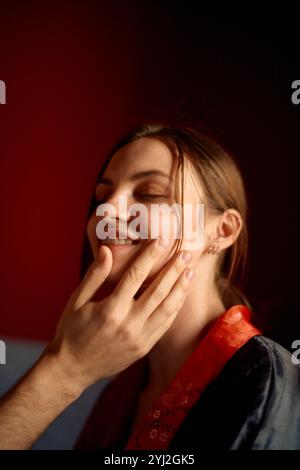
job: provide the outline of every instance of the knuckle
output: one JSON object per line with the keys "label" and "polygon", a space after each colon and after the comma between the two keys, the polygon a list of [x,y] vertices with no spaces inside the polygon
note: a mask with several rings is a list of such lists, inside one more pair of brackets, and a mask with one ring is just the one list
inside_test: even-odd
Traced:
{"label": "knuckle", "polygon": [[129,279],[130,280],[136,282],[142,281],[144,279],[145,275],[144,269],[141,267],[137,265],[135,265],[130,268],[127,275]]}
{"label": "knuckle", "polygon": [[151,296],[151,300],[149,301],[156,303],[160,303],[163,299],[165,297],[166,293],[164,289],[164,288],[160,285],[159,284],[153,292]]}
{"label": "knuckle", "polygon": [[111,331],[118,331],[119,325],[119,321],[117,315],[108,310],[104,308],[101,313],[101,318],[103,323],[105,327]]}
{"label": "knuckle", "polygon": [[122,326],[119,330],[119,338],[127,343],[128,347],[128,348],[134,355],[137,358],[143,357],[146,354],[145,343],[140,336],[133,327],[131,327],[128,325],[122,325]]}
{"label": "knuckle", "polygon": [[185,267],[182,262],[180,257],[181,256],[177,257],[176,261],[173,265],[173,268],[177,276],[179,276],[182,272]]}
{"label": "knuckle", "polygon": [[145,344],[141,345],[140,345],[137,350],[137,354],[138,358],[142,358],[142,357],[146,356],[146,355],[149,351],[148,346],[147,348]]}
{"label": "knuckle", "polygon": [[161,256],[162,254],[161,250],[159,248],[158,250],[157,240],[157,238],[154,242],[152,241],[147,247],[143,253],[142,256],[144,260],[147,264],[153,264],[155,260]]}
{"label": "knuckle", "polygon": [[105,301],[102,305],[102,309],[103,309],[108,312],[114,314],[118,311],[118,305],[119,307],[118,299],[113,295],[115,294],[110,294],[105,300]]}
{"label": "knuckle", "polygon": [[186,297],[187,293],[187,289],[186,288],[185,283],[178,282],[175,288],[174,293],[174,304],[175,306],[178,302],[179,303],[183,302]]}
{"label": "knuckle", "polygon": [[163,306],[162,308],[163,312],[163,315],[166,317],[164,318],[169,318],[175,311],[176,309],[174,304],[170,302],[166,302]]}
{"label": "knuckle", "polygon": [[133,332],[129,325],[126,325],[122,324],[122,325],[118,327],[118,332],[117,330],[118,336],[121,340],[130,344],[131,346],[131,348],[135,345]]}
{"label": "knuckle", "polygon": [[140,339],[141,338],[136,338],[134,342],[131,347],[132,352],[134,352],[135,356],[138,358],[140,358],[146,355],[148,351],[146,347],[145,342]]}
{"label": "knuckle", "polygon": [[179,290],[177,296],[177,306],[178,308],[181,307],[184,302],[186,298],[186,292],[182,290]]}
{"label": "knuckle", "polygon": [[77,312],[79,315],[86,316],[90,316],[95,314],[95,307],[93,302],[91,302],[81,306],[78,310]]}
{"label": "knuckle", "polygon": [[157,239],[155,243],[150,243],[148,250],[146,254],[146,257],[147,255],[149,259],[155,258],[161,256],[161,252],[157,247]]}
{"label": "knuckle", "polygon": [[187,292],[189,288],[190,284],[186,276],[187,272],[188,271],[184,271],[183,274],[179,280],[178,286],[181,291],[186,295]]}

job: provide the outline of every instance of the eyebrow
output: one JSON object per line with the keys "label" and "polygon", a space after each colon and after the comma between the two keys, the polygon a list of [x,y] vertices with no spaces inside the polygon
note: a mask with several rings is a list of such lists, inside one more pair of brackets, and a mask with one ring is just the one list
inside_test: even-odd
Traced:
{"label": "eyebrow", "polygon": [[[145,171],[137,172],[129,177],[129,181],[136,181],[136,180],[145,178],[151,176],[161,176],[166,178],[170,181],[173,181],[173,178],[169,175],[160,170],[149,170]],[[112,185],[113,183],[110,179],[103,177],[102,177],[98,180],[97,184],[101,184]]]}

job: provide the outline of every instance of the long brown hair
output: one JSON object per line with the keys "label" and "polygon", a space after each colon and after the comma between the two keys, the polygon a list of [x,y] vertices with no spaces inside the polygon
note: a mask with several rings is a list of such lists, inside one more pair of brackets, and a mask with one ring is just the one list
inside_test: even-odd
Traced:
{"label": "long brown hair", "polygon": [[[98,178],[102,175],[116,151],[139,138],[148,137],[159,139],[169,147],[172,152],[177,151],[178,161],[177,170],[184,169],[187,158],[191,162],[199,177],[209,211],[216,214],[221,213],[229,209],[237,209],[242,219],[243,225],[238,237],[230,247],[222,251],[219,255],[215,277],[216,284],[223,302],[226,308],[236,304],[244,304],[251,308],[250,303],[242,291],[242,283],[246,265],[248,246],[248,234],[246,222],[247,214],[247,204],[243,180],[237,164],[233,158],[213,139],[194,128],[184,126],[176,127],[159,123],[147,123],[131,132],[117,142],[109,154],[100,171]],[[81,265],[81,279],[92,259],[91,250],[86,236]],[[183,177],[184,171],[181,171],[181,182],[177,177],[177,186],[181,183],[181,199],[179,203],[183,204],[184,193],[183,188]],[[88,219],[97,206],[94,194],[89,208]],[[182,240],[177,240],[175,254],[180,248]]]}

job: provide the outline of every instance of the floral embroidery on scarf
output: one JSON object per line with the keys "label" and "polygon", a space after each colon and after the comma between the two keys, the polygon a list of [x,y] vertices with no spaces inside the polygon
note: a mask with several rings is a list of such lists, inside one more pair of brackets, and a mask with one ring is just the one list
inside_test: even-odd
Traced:
{"label": "floral embroidery on scarf", "polygon": [[238,305],[231,308],[218,319],[214,326],[193,353],[159,397],[152,410],[147,413],[138,429],[133,432],[129,439],[126,449],[165,449],[171,440],[192,407],[197,401],[206,387],[220,372],[226,363],[238,349],[252,337],[262,333],[250,323],[250,310],[245,305]]}

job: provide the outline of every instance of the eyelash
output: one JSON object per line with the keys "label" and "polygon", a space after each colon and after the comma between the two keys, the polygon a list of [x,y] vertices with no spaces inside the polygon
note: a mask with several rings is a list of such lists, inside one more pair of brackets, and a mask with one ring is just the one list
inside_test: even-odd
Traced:
{"label": "eyelash", "polygon": [[[145,200],[150,200],[162,198],[167,200],[168,196],[159,194],[141,194],[137,196]],[[106,200],[106,198],[101,198],[97,200],[96,199],[96,204],[99,205],[105,202]]]}
{"label": "eyelash", "polygon": [[138,196],[145,200],[161,199],[162,198],[167,199],[167,196],[166,195],[154,194],[142,194]]}

